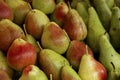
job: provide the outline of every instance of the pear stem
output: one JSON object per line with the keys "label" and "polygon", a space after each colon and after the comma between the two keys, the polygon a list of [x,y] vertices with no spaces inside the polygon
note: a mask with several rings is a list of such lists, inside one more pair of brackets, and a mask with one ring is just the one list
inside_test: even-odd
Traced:
{"label": "pear stem", "polygon": [[52,80],[52,74],[50,74],[50,80]]}
{"label": "pear stem", "polygon": [[43,49],[40,44],[38,40],[37,42],[38,46],[41,52],[42,49],[43,51]]}
{"label": "pear stem", "polygon": [[114,66],[113,62],[111,62],[113,68],[115,71],[115,64]]}
{"label": "pear stem", "polygon": [[28,34],[26,30],[26,28],[25,24],[23,24],[23,28],[26,36]]}
{"label": "pear stem", "polygon": [[88,56],[88,45],[84,46],[86,47],[86,53]]}

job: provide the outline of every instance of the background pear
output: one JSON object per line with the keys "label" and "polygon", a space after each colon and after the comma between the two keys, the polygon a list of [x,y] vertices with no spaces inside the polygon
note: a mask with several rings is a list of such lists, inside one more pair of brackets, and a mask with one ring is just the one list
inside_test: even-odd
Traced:
{"label": "background pear", "polygon": [[13,41],[17,38],[21,38],[25,39],[25,35],[24,32],[21,27],[12,22],[11,20],[7,19],[2,19],[0,22],[0,38],[1,36],[0,43],[0,49],[3,51],[7,51]]}
{"label": "background pear", "polygon": [[42,49],[40,52],[38,58],[39,56],[39,63],[40,67],[45,73],[49,78],[50,74],[52,74],[52,76],[53,80],[61,80],[60,76],[61,70],[61,69],[65,64],[68,65],[69,65],[69,61],[64,57],[58,53],[57,53],[54,51],[50,49]]}
{"label": "background pear", "polygon": [[113,7],[112,10],[112,15],[110,27],[109,31],[110,37],[110,41],[114,48],[116,49],[120,48],[120,35],[119,37],[120,29],[120,19],[119,21],[120,17],[120,8],[118,7]]}
{"label": "background pear", "polygon": [[34,39],[40,40],[43,30],[43,27],[50,21],[46,14],[45,14],[41,11],[37,9],[32,9],[27,15],[25,19],[25,24],[24,22],[26,30],[28,34],[30,34],[34,37],[36,38]]}
{"label": "background pear", "polygon": [[34,9],[38,9],[45,13],[45,14],[49,14],[53,12],[55,8],[56,5],[55,0],[33,0],[32,2],[32,6]]}
{"label": "background pear", "polygon": [[25,18],[27,14],[31,9],[31,8],[30,4],[23,0],[5,0],[5,2],[9,5],[12,10],[14,14],[14,18],[13,22],[21,26],[23,25],[24,21]]}
{"label": "background pear", "polygon": [[12,10],[4,0],[0,0],[0,20],[3,19],[7,19],[5,18],[12,20],[13,20],[13,11]]}
{"label": "background pear", "polygon": [[55,51],[60,54],[64,54],[66,51],[69,45],[70,40],[69,39],[69,38],[64,30],[62,30],[62,29],[59,25],[54,22],[49,22],[44,28],[43,33],[41,39],[41,44],[43,48],[51,49]]}

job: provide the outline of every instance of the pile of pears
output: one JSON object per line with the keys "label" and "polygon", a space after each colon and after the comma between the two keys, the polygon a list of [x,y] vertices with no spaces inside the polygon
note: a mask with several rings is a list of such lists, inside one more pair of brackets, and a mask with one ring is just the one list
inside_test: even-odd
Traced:
{"label": "pile of pears", "polygon": [[120,30],[120,0],[0,0],[0,80],[89,80],[120,80],[120,34],[119,36]]}

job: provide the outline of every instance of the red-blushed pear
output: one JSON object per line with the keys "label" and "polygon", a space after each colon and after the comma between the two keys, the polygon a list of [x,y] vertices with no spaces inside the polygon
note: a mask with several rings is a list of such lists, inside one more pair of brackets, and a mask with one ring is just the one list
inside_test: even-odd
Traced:
{"label": "red-blushed pear", "polygon": [[44,26],[50,21],[46,14],[45,14],[41,11],[37,9],[32,9],[27,15],[25,19],[25,23],[26,31],[30,34],[37,39],[40,39],[43,31]]}
{"label": "red-blushed pear", "polygon": [[62,1],[60,2],[56,5],[56,6],[54,11],[51,16],[51,20],[55,21],[56,23],[62,27],[64,19],[69,9],[66,3]]}
{"label": "red-blushed pear", "polygon": [[22,71],[25,67],[29,65],[37,63],[36,62],[37,56],[36,49],[33,45],[26,41],[20,38],[16,38],[18,39],[15,39],[9,48],[7,54],[7,61],[10,66],[15,70],[18,71]]}
{"label": "red-blushed pear", "polygon": [[70,8],[67,14],[67,15],[64,20],[63,27],[63,28],[66,32],[72,41],[73,40],[84,40],[86,38],[87,34],[87,28],[82,18],[78,13],[76,9],[74,9]]}
{"label": "red-blushed pear", "polygon": [[41,39],[41,43],[43,48],[51,49],[55,51],[60,54],[64,54],[66,51],[69,45],[70,40],[69,39],[68,35],[66,33],[59,25],[54,22],[49,22],[44,28],[43,33]]}
{"label": "red-blushed pear", "polygon": [[25,67],[23,71],[21,76],[20,76],[19,80],[48,80],[47,76],[46,75],[38,66],[34,65],[27,65],[29,66]]}
{"label": "red-blushed pear", "polygon": [[105,67],[102,65],[104,64],[102,64],[98,61],[92,56],[89,54],[88,53],[88,49],[86,44],[86,53],[82,56],[81,61],[79,65],[79,68],[78,73],[82,80],[89,80],[87,79],[92,80],[106,80],[107,78],[107,71]]}
{"label": "red-blushed pear", "polygon": [[[73,68],[77,70],[79,68],[79,64],[83,55],[84,55],[86,51],[86,46],[85,48],[86,44],[84,42],[76,40],[72,40],[74,41],[71,41],[66,53],[66,57],[69,61],[71,64]],[[93,55],[93,53],[91,49],[90,48],[89,46],[88,49],[88,55],[89,53],[92,57]]]}
{"label": "red-blushed pear", "polygon": [[0,0],[0,20],[3,19],[7,19],[5,18],[12,20],[13,20],[13,11],[12,10],[4,0]]}
{"label": "red-blushed pear", "polygon": [[21,27],[12,22],[11,20],[7,19],[2,19],[0,22],[0,49],[3,51],[7,52],[7,51],[11,44],[14,40],[14,39],[18,38],[22,38],[25,39],[25,35],[24,32]]}

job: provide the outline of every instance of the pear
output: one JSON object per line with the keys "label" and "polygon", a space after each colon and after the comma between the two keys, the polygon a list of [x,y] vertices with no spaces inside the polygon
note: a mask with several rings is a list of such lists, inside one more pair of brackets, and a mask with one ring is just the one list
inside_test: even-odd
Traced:
{"label": "pear", "polygon": [[46,14],[51,14],[54,10],[56,6],[55,0],[33,0],[32,3],[33,10],[34,9],[38,9],[45,13]]}
{"label": "pear", "polygon": [[88,53],[88,49],[86,44],[86,52],[82,57],[81,61],[79,65],[79,68],[78,73],[81,79],[84,80],[89,80],[87,79],[92,80],[106,80],[107,78],[107,71],[103,64],[102,64],[98,61],[92,56],[89,54]]}
{"label": "pear", "polygon": [[115,3],[115,0],[105,0],[106,3],[110,9],[112,9]]}
{"label": "pear", "polygon": [[4,70],[2,71],[7,72],[5,73],[9,75],[8,76],[12,78],[14,72],[12,68],[8,65],[7,60],[5,53],[3,53],[0,49],[0,70]]}
{"label": "pear", "polygon": [[12,78],[10,78],[8,74],[3,70],[0,69],[0,80],[12,80]]}
{"label": "pear", "polygon": [[66,32],[71,40],[84,40],[86,38],[87,34],[87,28],[82,18],[78,13],[76,9],[74,9],[70,8],[67,14],[67,15],[64,20],[63,27],[63,28]]}
{"label": "pear", "polygon": [[120,29],[120,11],[119,7],[113,7],[112,10],[112,15],[110,27],[109,31],[110,37],[110,41],[114,48],[116,49],[120,48],[120,35],[119,37]]}
{"label": "pear", "polygon": [[29,12],[26,17],[25,20],[25,24],[24,22],[27,33],[31,34],[34,38],[35,36],[35,39],[39,40],[37,39],[40,39],[43,31],[43,27],[50,21],[46,14],[45,14],[41,11],[37,9],[33,9],[30,11]]}
{"label": "pear", "polygon": [[76,4],[76,10],[77,10],[79,14],[82,18],[86,25],[87,25],[88,21],[88,6],[87,2],[83,1],[79,2]]}
{"label": "pear", "polygon": [[16,38],[18,39],[15,39],[9,48],[7,54],[7,61],[10,67],[11,67],[15,70],[18,71],[22,71],[25,67],[29,65],[36,64],[37,57],[36,48],[30,43],[20,38]]}
{"label": "pear", "polygon": [[99,17],[101,21],[104,28],[108,31],[109,30],[109,26],[112,14],[111,10],[110,9],[105,1],[106,0],[98,0],[100,1],[96,0],[93,0],[93,3]]}
{"label": "pear", "polygon": [[[69,61],[74,69],[77,70],[78,70],[79,66],[79,64],[83,55],[84,55],[86,51],[86,47],[84,46],[86,46],[85,42],[80,41],[76,40],[72,40],[74,41],[71,41],[69,46],[66,52],[66,57]],[[93,53],[90,47],[88,47],[88,53],[92,55],[93,57]]]}
{"label": "pear", "polygon": [[111,61],[112,66],[113,64],[113,69],[112,70],[108,72],[107,80],[120,80],[120,75],[118,75],[119,72],[115,70],[115,67],[113,63]]}
{"label": "pear", "polygon": [[50,74],[52,75],[53,80],[61,80],[60,76],[61,70],[61,68],[65,65],[63,64],[70,65],[69,61],[64,57],[56,52],[50,49],[42,49],[40,52],[38,58],[39,56],[39,63],[40,67],[45,73],[49,78]]}
{"label": "pear", "polygon": [[54,22],[49,22],[44,28],[43,33],[41,39],[41,43],[43,48],[46,48],[51,49],[55,51],[60,54],[64,54],[66,51],[69,45],[69,43],[70,41],[68,36],[64,30],[62,30],[62,29],[59,25]]}
{"label": "pear", "polygon": [[110,42],[110,40],[108,38],[106,32],[105,34],[101,35],[99,39],[99,45],[100,51],[99,60],[106,68],[109,73],[112,69],[113,71],[113,64],[112,66],[111,62],[114,64],[115,68],[115,72],[118,72],[117,76],[118,74],[120,77],[120,54],[115,50]]}
{"label": "pear", "polygon": [[62,67],[61,72],[61,80],[81,80],[81,79],[77,72],[69,65],[66,65]]}
{"label": "pear", "polygon": [[11,20],[7,19],[2,19],[0,22],[0,38],[1,36],[0,43],[0,49],[3,51],[7,51],[11,44],[14,40],[14,39],[19,38],[25,39],[25,35],[24,32],[21,27],[12,22]]}
{"label": "pear", "polygon": [[93,8],[92,6],[88,8],[88,15],[89,13],[88,22],[88,28],[87,26],[88,34],[86,40],[86,42],[91,49],[92,49],[93,53],[97,54],[96,53],[98,54],[99,50],[99,48],[98,44],[99,40],[98,42],[100,35],[104,34],[106,31],[102,24],[96,11],[94,7]]}
{"label": "pear", "polygon": [[0,20],[3,19],[7,18],[8,19],[13,20],[13,11],[12,10],[4,0],[0,0]]}
{"label": "pear", "polygon": [[120,0],[115,0],[116,7],[117,5],[120,9]]}
{"label": "pear", "polygon": [[11,0],[13,1],[9,0],[5,0],[5,2],[9,5],[12,10],[14,14],[14,18],[13,22],[14,22],[19,25],[22,26],[24,22],[24,20],[28,12],[32,9],[30,5],[30,4],[23,0]]}
{"label": "pear", "polygon": [[62,27],[65,16],[66,16],[69,9],[66,3],[62,1],[60,2],[59,2],[56,6],[54,11],[51,16],[51,20],[54,21],[59,25],[61,26],[59,27]]}
{"label": "pear", "polygon": [[48,79],[46,75],[40,68],[35,65],[27,65],[29,66],[25,67],[23,71],[21,76],[20,76],[19,80],[48,80]]}

